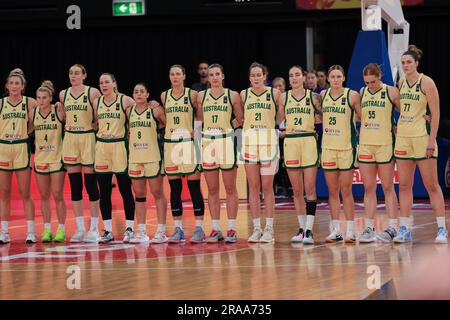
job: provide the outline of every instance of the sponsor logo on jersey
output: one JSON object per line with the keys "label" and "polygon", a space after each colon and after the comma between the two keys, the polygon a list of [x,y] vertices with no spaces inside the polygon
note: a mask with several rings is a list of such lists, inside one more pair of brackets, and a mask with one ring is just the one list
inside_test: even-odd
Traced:
{"label": "sponsor logo on jersey", "polygon": [[131,175],[141,175],[142,171],[143,170],[130,170],[129,173]]}
{"label": "sponsor logo on jersey", "polygon": [[395,150],[395,155],[407,155],[407,151],[397,150]]}
{"label": "sponsor logo on jersey", "polygon": [[345,105],[346,103],[346,99],[344,96],[341,101],[341,105]]}
{"label": "sponsor logo on jersey", "polygon": [[385,99],[386,92],[384,91],[382,92],[381,93],[381,99]]}
{"label": "sponsor logo on jersey", "polygon": [[367,155],[361,154],[360,153],[359,158],[362,159],[368,160],[373,159],[373,155]]}
{"label": "sponsor logo on jersey", "polygon": [[270,101],[271,97],[270,93],[267,93],[266,96],[266,101]]}
{"label": "sponsor logo on jersey", "polygon": [[188,97],[184,97],[184,104],[188,104]]}
{"label": "sponsor logo on jersey", "polygon": [[336,162],[324,162],[323,161],[322,166],[330,167],[332,166],[336,166]]}
{"label": "sponsor logo on jersey", "polygon": [[228,97],[226,96],[223,97],[223,102],[224,104],[228,103]]}
{"label": "sponsor logo on jersey", "polygon": [[286,160],[286,164],[288,165],[292,165],[299,164],[299,160]]}
{"label": "sponsor logo on jersey", "polygon": [[36,169],[41,170],[47,170],[49,167],[49,165],[36,165]]}
{"label": "sponsor logo on jersey", "polygon": [[109,167],[109,165],[95,165],[95,169],[102,170],[107,170]]}
{"label": "sponsor logo on jersey", "polygon": [[0,167],[9,167],[9,162],[0,162]]}
{"label": "sponsor logo on jersey", "polygon": [[75,157],[65,157],[63,158],[64,162],[74,162],[78,159]]}

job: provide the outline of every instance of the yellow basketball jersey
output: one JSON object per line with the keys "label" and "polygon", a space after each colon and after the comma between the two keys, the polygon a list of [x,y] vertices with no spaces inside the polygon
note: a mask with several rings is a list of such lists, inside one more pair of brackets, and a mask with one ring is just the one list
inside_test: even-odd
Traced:
{"label": "yellow basketball jersey", "polygon": [[0,143],[17,143],[26,142],[28,138],[28,97],[23,96],[22,101],[15,105],[13,105],[9,102],[7,97],[2,98],[2,103],[0,111]]}
{"label": "yellow basketball jersey", "polygon": [[175,99],[172,93],[172,88],[165,92],[165,102],[164,104],[166,116],[166,120],[165,139],[170,139],[191,138],[191,134],[194,129],[194,110],[190,95],[190,88],[184,88],[184,94],[177,99]]}
{"label": "yellow basketball jersey", "polygon": [[361,103],[362,115],[360,131],[360,144],[377,145],[385,145],[393,143],[393,135],[392,126],[394,122],[394,106],[389,96],[387,84],[383,84],[380,89],[373,93],[366,87],[363,88],[361,96]]}
{"label": "yellow basketball jersey", "polygon": [[415,137],[427,135],[430,133],[430,128],[429,124],[424,117],[426,114],[430,114],[426,97],[421,88],[421,82],[423,75],[421,73],[418,79],[411,87],[404,77],[400,91],[400,108],[401,106],[400,115],[398,121],[397,135],[404,137]]}
{"label": "yellow basketball jersey", "polygon": [[68,88],[65,93],[64,100],[64,105],[66,116],[65,131],[75,133],[82,133],[93,132],[92,124],[94,111],[90,101],[90,87],[85,85],[85,90],[78,97],[74,97],[71,92],[71,88]]}
{"label": "yellow basketball jersey", "polygon": [[289,90],[286,94],[286,98],[284,107],[285,111],[286,125],[286,135],[292,135],[306,133],[315,133],[315,117],[314,117],[316,108],[313,102],[313,95],[312,90],[306,89],[305,94],[301,99],[297,100],[292,94],[292,90]]}
{"label": "yellow basketball jersey", "polygon": [[157,131],[158,127],[158,123],[151,108],[147,108],[139,114],[135,106],[133,106],[130,112],[129,121],[130,126],[129,149],[129,163],[145,163],[159,161],[161,160],[161,156],[158,141],[158,135]]}
{"label": "yellow basketball jersey", "polygon": [[52,105],[49,113],[45,116],[42,115],[39,107],[36,107],[34,113],[33,122],[35,130],[35,163],[60,163],[62,154],[62,145],[63,123],[59,118],[56,109],[54,105]]}
{"label": "yellow basketball jersey", "polygon": [[97,108],[98,130],[96,135],[99,141],[105,140],[108,141],[118,141],[126,139],[127,127],[127,123],[126,114],[123,105],[123,94],[117,94],[115,99],[112,103],[108,104],[104,101],[104,96],[101,96],[98,101]]}
{"label": "yellow basketball jersey", "polygon": [[353,110],[350,105],[350,88],[344,88],[344,93],[336,99],[333,99],[330,94],[330,89],[327,89],[322,103],[323,123],[323,130],[322,147],[324,148],[338,150],[347,150],[356,146],[356,121]]}
{"label": "yellow basketball jersey", "polygon": [[244,113],[244,119],[243,130],[256,129],[275,129],[276,106],[273,95],[273,88],[267,88],[261,94],[257,95],[249,88],[245,90]]}
{"label": "yellow basketball jersey", "polygon": [[231,101],[231,95],[229,89],[225,89],[223,94],[216,98],[211,95],[210,89],[207,89],[203,98],[202,106],[203,110],[203,122],[202,131],[203,135],[209,136],[220,135],[229,133],[233,131],[232,121],[233,111],[233,107]]}

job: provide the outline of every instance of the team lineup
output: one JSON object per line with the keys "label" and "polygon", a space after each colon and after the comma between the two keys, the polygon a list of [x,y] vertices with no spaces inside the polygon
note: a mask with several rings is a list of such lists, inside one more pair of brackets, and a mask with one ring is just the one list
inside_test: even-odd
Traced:
{"label": "team lineup", "polygon": [[[0,100],[0,209],[1,221],[0,244],[10,243],[9,231],[12,174],[16,175],[27,222],[27,243],[38,242],[35,227],[35,209],[30,190],[31,170],[31,154],[28,142],[30,134],[34,131],[36,148],[33,166],[40,195],[44,229],[40,241],[45,242],[66,242],[66,206],[63,194],[65,175],[69,177],[72,206],[76,222],[76,230],[69,242],[109,243],[115,239],[112,226],[112,177],[116,176],[126,218],[126,226],[123,243],[182,243],[186,241],[182,220],[182,177],[186,176],[195,216],[195,230],[188,240],[193,243],[234,243],[239,239],[235,228],[239,202],[236,181],[238,160],[244,165],[249,189],[248,199],[253,226],[248,242],[275,243],[274,220],[275,201],[273,183],[280,156],[277,125],[285,125],[284,162],[292,187],[299,228],[291,240],[295,243],[314,244],[313,228],[317,205],[316,182],[318,167],[323,169],[329,194],[330,230],[325,242],[367,243],[377,241],[402,243],[412,241],[411,209],[413,204],[413,188],[414,170],[418,167],[436,217],[437,227],[435,243],[447,243],[448,235],[446,224],[444,198],[438,182],[436,160],[438,153],[436,139],[439,123],[439,95],[435,84],[431,78],[417,71],[422,51],[413,46],[402,55],[401,62],[405,76],[399,80],[397,87],[383,84],[380,66],[370,63],[362,70],[365,86],[359,92],[344,87],[345,71],[340,65],[329,67],[327,78],[329,87],[317,93],[305,88],[306,77],[301,66],[292,66],[289,71],[290,90],[283,92],[266,85],[268,74],[266,66],[255,62],[249,68],[250,87],[239,93],[223,86],[225,71],[220,64],[208,66],[208,89],[198,92],[184,86],[185,70],[181,65],[170,66],[169,73],[171,88],[160,94],[160,103],[149,99],[150,93],[145,83],[135,84],[132,97],[119,93],[117,82],[113,74],[105,73],[99,77],[99,90],[84,84],[87,74],[85,67],[77,63],[69,69],[70,87],[59,92],[59,102],[53,103],[54,89],[52,82],[44,81],[36,92],[36,99],[22,95],[27,82],[21,69],[12,70],[6,80],[6,96]],[[360,168],[364,186],[365,229],[358,237],[355,230],[355,207],[352,189],[354,168]],[[377,175],[381,181],[389,223],[386,230],[375,230]],[[154,199],[158,224],[151,240],[146,226],[148,187]],[[212,232],[207,237],[203,224],[205,207],[200,185],[201,173],[205,178],[208,190],[208,206],[212,223]],[[167,200],[163,190],[164,176],[170,185],[170,205],[174,223],[173,234],[166,235]],[[220,223],[220,171],[226,195],[227,233],[222,233]],[[83,183],[89,198],[90,226],[86,231],[83,210]],[[59,225],[54,235],[51,230],[51,195],[54,199]],[[194,120],[202,122],[200,147],[194,143]],[[395,164],[399,175],[399,199],[394,189],[393,178]],[[261,190],[264,195],[265,227],[261,223]],[[322,122],[323,132],[320,143],[314,126]],[[105,233],[100,234],[98,226],[100,213]],[[341,197],[346,221],[341,221]],[[395,108],[400,114],[396,124],[394,120]],[[239,151],[236,131],[241,131]],[[356,128],[357,120],[361,123],[358,133]],[[158,137],[163,128],[164,136]]]}

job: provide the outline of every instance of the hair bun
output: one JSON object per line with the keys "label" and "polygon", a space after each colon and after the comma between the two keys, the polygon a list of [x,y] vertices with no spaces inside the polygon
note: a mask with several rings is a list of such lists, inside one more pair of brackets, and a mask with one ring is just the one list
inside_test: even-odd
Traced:
{"label": "hair bun", "polygon": [[25,76],[23,70],[19,68],[14,68],[16,69],[11,70],[9,75],[11,76],[12,75],[20,75],[24,77]]}
{"label": "hair bun", "polygon": [[41,87],[48,89],[51,93],[52,96],[55,92],[53,83],[49,80],[45,80],[41,83]]}
{"label": "hair bun", "polygon": [[423,55],[423,51],[416,46],[417,45],[412,44],[408,46],[408,51],[412,51],[416,53],[418,61],[419,60],[421,59]]}

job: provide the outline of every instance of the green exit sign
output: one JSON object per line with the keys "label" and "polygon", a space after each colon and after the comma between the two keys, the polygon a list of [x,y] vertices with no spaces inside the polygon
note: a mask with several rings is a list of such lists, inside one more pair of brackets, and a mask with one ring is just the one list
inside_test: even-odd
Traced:
{"label": "green exit sign", "polygon": [[132,1],[120,0],[118,1],[114,0],[113,3],[113,16],[130,16],[145,15],[145,0],[130,0]]}

